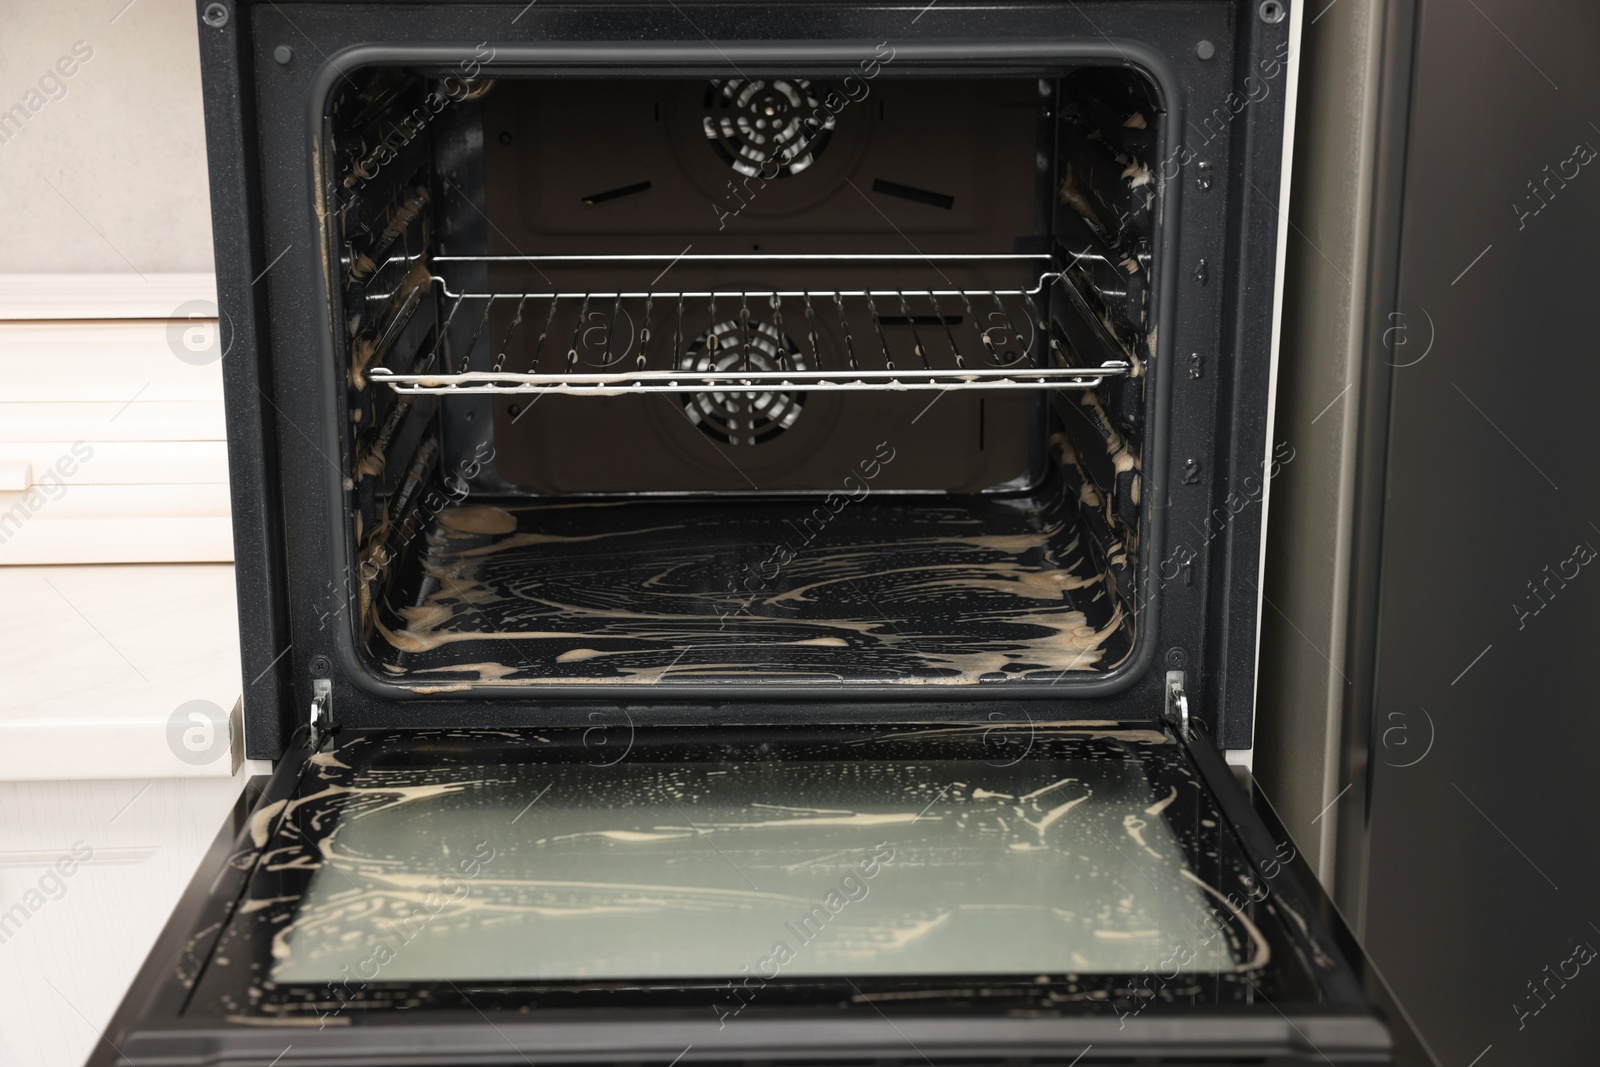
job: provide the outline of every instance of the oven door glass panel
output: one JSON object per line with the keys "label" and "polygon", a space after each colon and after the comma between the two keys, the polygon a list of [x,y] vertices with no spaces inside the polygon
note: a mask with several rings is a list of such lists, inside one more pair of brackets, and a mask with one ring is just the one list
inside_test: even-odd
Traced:
{"label": "oven door glass panel", "polygon": [[1318,1000],[1317,969],[1337,969],[1284,923],[1284,906],[1246,856],[1181,746],[1151,726],[1007,724],[894,728],[637,730],[620,718],[589,730],[356,734],[305,760],[291,796],[260,809],[254,820],[255,872],[200,977],[187,1010],[237,1015],[320,1016],[374,1008],[442,1006],[517,998],[519,989],[581,1005],[587,995],[703,1006],[722,989],[734,1011],[759,987],[764,1005],[892,986],[937,992],[970,976],[1002,998],[1100,1011],[1119,989],[1130,1002],[1240,1002],[1259,992]]}
{"label": "oven door glass panel", "polygon": [[357,775],[355,800],[315,844],[329,862],[313,875],[294,919],[279,933],[271,977],[275,982],[336,983],[350,973],[394,981],[632,979],[1046,972],[1064,969],[1131,973],[1159,965],[1174,940],[1205,941],[1184,969],[1233,970],[1239,962],[1226,938],[1201,938],[1209,914],[1205,889],[1188,877],[1174,833],[1159,814],[1178,786],[1156,799],[1139,765],[1123,759],[1027,759],[1003,768],[959,760],[785,762],[507,766],[423,774],[406,786]]}

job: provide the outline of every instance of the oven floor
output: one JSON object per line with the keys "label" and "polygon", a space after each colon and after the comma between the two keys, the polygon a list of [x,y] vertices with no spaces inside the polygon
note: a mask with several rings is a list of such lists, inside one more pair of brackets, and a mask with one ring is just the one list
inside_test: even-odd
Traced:
{"label": "oven floor", "polygon": [[873,496],[854,503],[839,496],[775,502],[627,501],[456,506],[442,511],[424,533],[427,548],[412,562],[401,606],[382,610],[370,650],[386,672],[424,691],[447,691],[473,684],[715,682],[956,683],[1013,678],[1052,679],[1064,671],[1105,671],[1127,656],[1131,635],[1104,573],[1062,496],[1018,498]]}

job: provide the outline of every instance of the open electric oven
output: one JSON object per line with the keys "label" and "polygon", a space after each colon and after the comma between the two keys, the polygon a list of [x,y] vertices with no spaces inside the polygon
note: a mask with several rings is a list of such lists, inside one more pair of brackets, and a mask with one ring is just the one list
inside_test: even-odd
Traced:
{"label": "open electric oven", "polygon": [[1298,9],[1279,0],[918,5],[538,2],[525,4],[199,3],[236,518],[248,755],[278,765],[252,784],[95,1055],[101,1064],[564,1064],[1391,1063],[1396,1021],[1302,861],[1224,754],[1251,746],[1263,496],[1292,451],[1269,435],[1282,194]]}

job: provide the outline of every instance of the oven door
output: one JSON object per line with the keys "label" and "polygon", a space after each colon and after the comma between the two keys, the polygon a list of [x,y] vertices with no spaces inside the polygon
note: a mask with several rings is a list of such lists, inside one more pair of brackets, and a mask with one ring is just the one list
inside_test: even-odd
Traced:
{"label": "oven door", "polygon": [[1015,723],[705,728],[637,728],[621,709],[586,729],[337,733],[316,751],[297,745],[269,778],[253,781],[91,1059],[94,1064],[421,1064],[965,1063],[1047,1059],[1056,1063],[1393,1063],[1398,1020],[1287,838],[1252,806],[1209,742],[1151,723]]}

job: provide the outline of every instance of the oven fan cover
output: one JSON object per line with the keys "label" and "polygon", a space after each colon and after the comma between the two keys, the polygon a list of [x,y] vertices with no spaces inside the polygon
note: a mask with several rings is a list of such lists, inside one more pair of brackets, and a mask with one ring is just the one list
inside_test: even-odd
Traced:
{"label": "oven fan cover", "polygon": [[[684,408],[688,419],[710,438],[729,445],[756,445],[770,441],[792,428],[801,416],[805,399],[804,392],[774,391],[753,392],[710,390],[688,396]],[[808,369],[797,345],[769,321],[721,321],[694,339],[680,362],[680,369],[697,372],[804,371]]]}
{"label": "oven fan cover", "polygon": [[835,116],[822,105],[830,90],[827,84],[792,78],[753,79],[713,79],[705,90],[703,125],[705,135],[720,158],[735,171],[746,176],[768,179],[799,174],[813,165],[825,149],[836,126]]}

